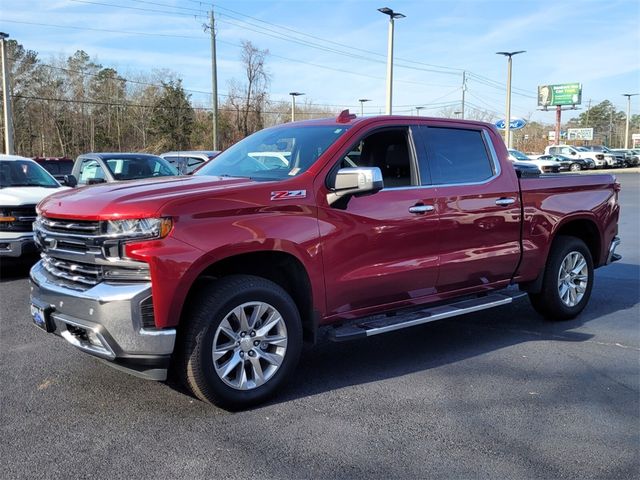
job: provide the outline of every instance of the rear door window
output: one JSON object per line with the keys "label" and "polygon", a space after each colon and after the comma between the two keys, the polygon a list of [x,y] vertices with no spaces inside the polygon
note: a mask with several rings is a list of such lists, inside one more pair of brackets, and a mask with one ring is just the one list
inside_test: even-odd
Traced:
{"label": "rear door window", "polygon": [[[420,127],[422,141],[425,145],[427,153],[428,169],[431,176],[431,183],[435,185],[442,185],[468,183],[478,183],[486,181],[498,173],[484,138],[482,130],[446,127]],[[426,168],[421,162],[421,170]],[[421,177],[427,178],[425,174]]]}

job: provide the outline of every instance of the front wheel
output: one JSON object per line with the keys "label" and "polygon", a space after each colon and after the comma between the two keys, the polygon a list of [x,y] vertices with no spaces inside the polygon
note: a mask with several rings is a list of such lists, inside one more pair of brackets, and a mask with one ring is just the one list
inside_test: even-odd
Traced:
{"label": "front wheel", "polygon": [[565,236],[559,236],[553,243],[545,271],[541,292],[534,294],[530,293],[529,297],[534,309],[550,320],[563,320],[572,319],[582,312],[588,302],[593,285],[594,275],[593,260],[590,252],[585,243],[580,238]]}
{"label": "front wheel", "polygon": [[570,166],[570,170],[574,172],[579,171],[582,169],[580,164],[578,163],[572,163]]}
{"label": "front wheel", "polygon": [[263,278],[246,275],[234,275],[217,280],[203,287],[187,313],[185,331],[182,337],[182,379],[198,399],[232,410],[242,409],[264,401],[276,391],[294,371],[298,361],[302,345],[302,332],[299,312],[294,302],[286,291],[276,284]]}

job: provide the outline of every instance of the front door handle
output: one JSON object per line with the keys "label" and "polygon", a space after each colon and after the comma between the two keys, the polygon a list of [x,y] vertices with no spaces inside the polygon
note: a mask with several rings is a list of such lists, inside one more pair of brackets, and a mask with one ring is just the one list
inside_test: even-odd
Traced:
{"label": "front door handle", "polygon": [[415,205],[409,208],[409,212],[415,214],[423,214],[427,212],[430,212],[434,210],[434,207],[430,205]]}
{"label": "front door handle", "polygon": [[507,206],[512,204],[515,203],[515,199],[513,198],[500,198],[495,201],[496,205],[503,206]]}

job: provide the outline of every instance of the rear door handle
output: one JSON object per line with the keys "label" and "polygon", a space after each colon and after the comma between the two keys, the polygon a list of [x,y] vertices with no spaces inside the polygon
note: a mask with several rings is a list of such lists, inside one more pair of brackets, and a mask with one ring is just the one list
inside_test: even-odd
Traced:
{"label": "rear door handle", "polygon": [[415,205],[409,208],[409,212],[415,214],[421,214],[433,211],[434,207],[430,205]]}
{"label": "rear door handle", "polygon": [[500,198],[495,201],[496,205],[503,206],[507,206],[512,204],[515,203],[515,199],[513,198]]}

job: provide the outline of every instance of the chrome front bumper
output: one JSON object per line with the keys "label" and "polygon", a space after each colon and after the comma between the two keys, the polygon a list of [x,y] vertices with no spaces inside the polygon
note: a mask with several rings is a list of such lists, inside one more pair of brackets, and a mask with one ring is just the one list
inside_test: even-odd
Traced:
{"label": "chrome front bumper", "polygon": [[84,291],[79,291],[57,284],[39,262],[31,268],[31,303],[47,311],[50,330],[79,349],[102,359],[107,360],[115,367],[125,370],[135,375],[156,380],[165,380],[169,359],[174,348],[176,333],[175,329],[150,330],[143,328],[140,305],[143,301],[151,296],[151,282],[143,283],[119,284],[102,282]]}
{"label": "chrome front bumper", "polygon": [[33,238],[32,232],[28,232],[18,237],[11,238],[0,237],[0,257],[19,257],[24,254],[33,253],[37,251]]}
{"label": "chrome front bumper", "polygon": [[607,265],[611,263],[619,260],[622,258],[621,255],[615,253],[616,248],[620,245],[621,241],[619,237],[615,236],[612,241],[610,245],[606,263],[605,265]]}

